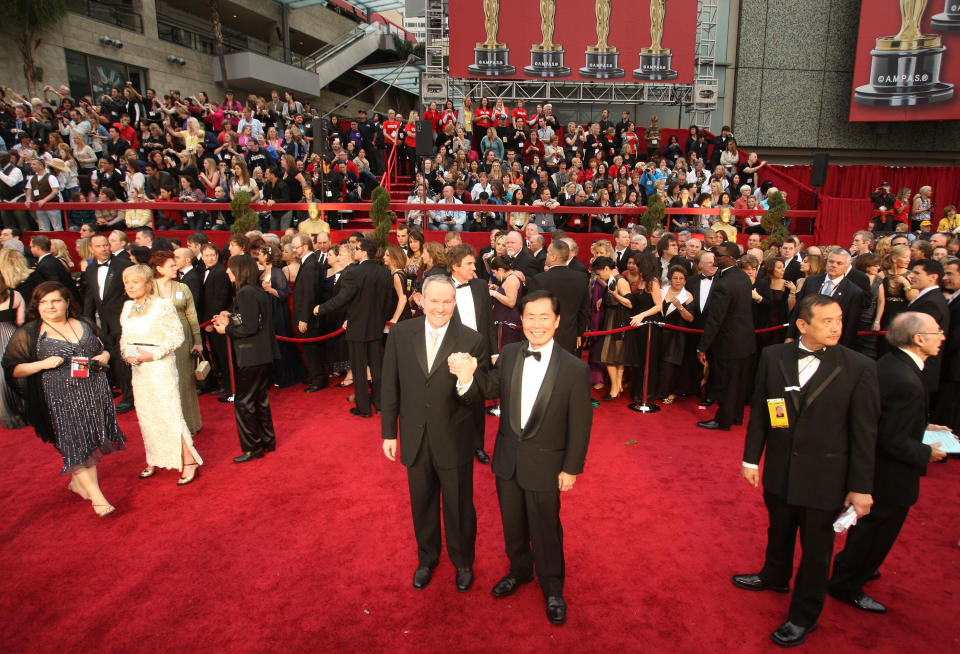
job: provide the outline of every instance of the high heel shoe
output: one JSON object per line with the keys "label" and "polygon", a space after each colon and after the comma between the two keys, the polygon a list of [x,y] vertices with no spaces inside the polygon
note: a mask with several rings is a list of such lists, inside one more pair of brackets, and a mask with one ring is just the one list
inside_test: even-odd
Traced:
{"label": "high heel shoe", "polygon": [[154,476],[158,471],[158,466],[147,466],[139,475],[139,479],[145,479]]}
{"label": "high heel shoe", "polygon": [[195,462],[196,463],[187,464],[183,465],[184,469],[190,466],[195,466],[194,473],[189,478],[181,476],[176,484],[179,486],[184,486],[189,484],[196,480],[199,475],[199,464]]}
{"label": "high heel shoe", "polygon": [[602,400],[606,402],[612,401],[616,400],[619,396],[619,391],[617,395],[612,395],[608,393],[608,394],[602,397]]}
{"label": "high heel shoe", "polygon": [[103,518],[111,514],[116,510],[115,507],[109,504],[92,504],[93,507],[99,518]]}

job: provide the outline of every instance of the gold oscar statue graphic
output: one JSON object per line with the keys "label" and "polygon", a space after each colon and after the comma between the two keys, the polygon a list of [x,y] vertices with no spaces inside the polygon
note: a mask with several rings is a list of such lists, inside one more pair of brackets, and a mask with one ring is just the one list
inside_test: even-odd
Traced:
{"label": "gold oscar statue graphic", "polygon": [[666,0],[650,0],[650,24],[651,46],[641,49],[639,57],[639,67],[633,71],[633,76],[637,79],[648,81],[655,81],[672,80],[678,77],[677,71],[672,69],[672,54],[669,48],[663,48],[662,43],[666,10]]}
{"label": "gold oscar statue graphic", "polygon": [[482,0],[483,6],[486,41],[476,44],[475,51],[475,63],[468,67],[468,74],[487,77],[500,77],[513,75],[517,72],[515,66],[509,65],[509,49],[504,43],[498,42],[497,37],[499,29],[499,15],[500,5],[499,0]]}
{"label": "gold oscar statue graphic", "polygon": [[541,30],[542,42],[531,47],[531,64],[524,69],[525,75],[533,77],[552,78],[569,76],[571,72],[570,68],[564,65],[564,58],[565,52],[561,45],[554,43],[553,38],[556,26],[555,21],[557,0],[540,0]]}
{"label": "gold oscar statue graphic", "polygon": [[924,35],[921,30],[921,22],[928,0],[899,0],[901,23],[900,31],[894,36],[885,36],[877,39],[875,49],[871,50],[872,59],[869,83],[856,88],[853,99],[860,104],[893,107],[909,106],[939,102],[953,98],[954,85],[939,81],[942,56],[945,51],[939,35]]}
{"label": "gold oscar statue graphic", "polygon": [[612,7],[611,9],[612,0],[595,0],[597,45],[587,47],[585,66],[579,69],[580,75],[584,77],[598,79],[612,79],[624,77],[625,71],[619,67],[619,53],[617,48],[608,44]]}
{"label": "gold oscar statue graphic", "polygon": [[943,12],[935,15],[931,18],[931,27],[939,31],[943,31],[960,30],[960,0],[945,0]]}

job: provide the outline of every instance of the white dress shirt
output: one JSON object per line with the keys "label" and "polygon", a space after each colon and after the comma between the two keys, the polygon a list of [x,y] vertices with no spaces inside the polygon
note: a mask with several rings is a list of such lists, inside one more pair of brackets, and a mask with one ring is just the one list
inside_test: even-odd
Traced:
{"label": "white dress shirt", "polygon": [[924,295],[934,290],[939,290],[939,286],[934,285],[921,290],[920,290],[917,296],[913,300],[909,302],[908,306],[912,305]]}
{"label": "white dress shirt", "polygon": [[466,326],[475,331],[479,331],[477,324],[477,318],[472,291],[468,283],[464,283],[454,279],[455,282],[458,286],[455,291],[456,295],[456,307],[461,323]]}
{"label": "white dress shirt", "polygon": [[706,304],[715,275],[713,277],[700,279],[699,292],[697,298],[700,310],[702,312]]}
{"label": "white dress shirt", "polygon": [[108,265],[100,265],[102,262],[96,262],[97,267],[97,278],[99,297],[102,301],[104,295],[106,278],[109,272],[109,259],[103,263]]}
{"label": "white dress shirt", "polygon": [[925,361],[915,353],[907,349],[900,347],[899,349],[908,355],[911,359],[918,367],[922,372],[924,369]]}
{"label": "white dress shirt", "polygon": [[541,358],[539,362],[533,357],[523,356],[521,353],[523,367],[521,383],[521,394],[520,421],[521,429],[525,428],[540,390],[553,351],[554,343],[552,338],[548,343],[538,349],[530,347],[532,351],[541,353]]}

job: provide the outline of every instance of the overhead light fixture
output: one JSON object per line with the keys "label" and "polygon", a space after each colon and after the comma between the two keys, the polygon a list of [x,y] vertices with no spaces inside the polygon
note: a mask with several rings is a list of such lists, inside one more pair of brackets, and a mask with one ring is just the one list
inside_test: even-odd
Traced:
{"label": "overhead light fixture", "polygon": [[184,58],[171,54],[166,58],[169,63],[175,63],[183,66],[186,62]]}

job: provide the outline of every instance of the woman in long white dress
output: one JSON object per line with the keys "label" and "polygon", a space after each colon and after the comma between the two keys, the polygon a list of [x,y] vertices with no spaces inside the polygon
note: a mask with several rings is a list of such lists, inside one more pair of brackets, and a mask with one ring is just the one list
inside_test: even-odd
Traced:
{"label": "woman in long white dress", "polygon": [[158,298],[151,268],[145,265],[133,265],[123,271],[124,290],[131,299],[125,303],[120,318],[122,330],[120,346],[124,359],[132,366],[132,382],[136,409],[145,448],[147,466],[140,475],[141,479],[151,477],[161,468],[176,469],[182,473],[177,485],[187,485],[197,478],[202,460],[194,447],[191,433],[183,416],[175,358],[176,348],[184,341],[184,333],[176,311],[171,304]]}

